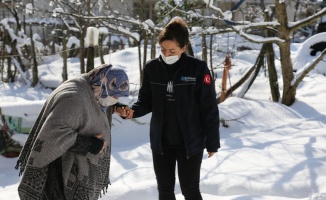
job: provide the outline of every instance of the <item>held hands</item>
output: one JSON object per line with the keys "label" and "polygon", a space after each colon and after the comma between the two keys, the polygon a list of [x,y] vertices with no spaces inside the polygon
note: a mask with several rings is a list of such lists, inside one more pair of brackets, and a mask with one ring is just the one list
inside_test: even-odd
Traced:
{"label": "held hands", "polygon": [[127,106],[125,107],[116,107],[114,108],[114,112],[121,116],[121,117],[125,117],[127,119],[131,119],[133,116],[134,110],[130,109],[131,108]]}

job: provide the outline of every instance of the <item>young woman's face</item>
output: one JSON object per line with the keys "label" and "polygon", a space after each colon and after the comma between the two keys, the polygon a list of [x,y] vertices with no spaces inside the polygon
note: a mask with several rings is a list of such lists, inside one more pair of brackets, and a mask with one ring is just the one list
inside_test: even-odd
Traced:
{"label": "young woman's face", "polygon": [[186,51],[186,46],[185,46],[182,48],[179,47],[177,42],[172,40],[164,40],[160,45],[161,47],[161,51],[164,55],[166,57],[178,55],[179,59],[181,55],[181,54]]}

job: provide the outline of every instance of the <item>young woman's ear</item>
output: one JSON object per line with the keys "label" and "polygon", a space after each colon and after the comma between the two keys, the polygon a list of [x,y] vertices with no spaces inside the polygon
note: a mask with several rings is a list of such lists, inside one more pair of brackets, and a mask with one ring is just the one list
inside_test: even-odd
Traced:
{"label": "young woman's ear", "polygon": [[187,48],[187,45],[186,45],[182,48],[181,49],[182,53],[186,52]]}

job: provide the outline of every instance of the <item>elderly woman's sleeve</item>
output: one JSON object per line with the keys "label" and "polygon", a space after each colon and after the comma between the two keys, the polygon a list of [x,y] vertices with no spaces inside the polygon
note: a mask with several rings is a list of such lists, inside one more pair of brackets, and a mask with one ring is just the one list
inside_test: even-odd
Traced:
{"label": "elderly woman's sleeve", "polygon": [[67,150],[70,152],[71,152],[82,155],[86,155],[89,152],[95,155],[97,155],[101,150],[103,146],[104,140],[96,138],[98,137],[93,137],[78,135],[75,143],[72,147]]}

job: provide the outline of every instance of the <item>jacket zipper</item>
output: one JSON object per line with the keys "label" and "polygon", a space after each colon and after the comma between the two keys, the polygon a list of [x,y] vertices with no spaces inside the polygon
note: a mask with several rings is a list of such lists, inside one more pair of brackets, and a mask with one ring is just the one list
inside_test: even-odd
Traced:
{"label": "jacket zipper", "polygon": [[[162,135],[163,123],[162,126],[160,130],[162,131],[160,131],[159,140],[160,140],[159,143],[161,152],[160,152],[162,156],[163,154],[163,150],[162,139]],[[163,69],[165,73],[165,82],[167,82],[168,73],[166,67],[161,61],[160,64]],[[165,104],[166,104],[164,100],[164,105],[163,105],[165,109]],[[164,119],[164,109],[163,111],[163,117]],[[161,120],[163,121],[163,119]]]}
{"label": "jacket zipper", "polygon": [[[192,156],[188,155],[188,151],[187,144],[185,140],[184,131],[182,129],[182,125],[181,127],[180,122],[181,116],[180,118],[179,113],[177,107],[177,102],[176,95],[174,95],[175,102],[175,106],[178,122],[180,126],[181,133],[183,137],[184,145],[185,143],[186,154],[186,158],[188,159]],[[175,73],[173,76],[173,82],[174,83],[174,81],[175,81],[177,76],[179,73],[184,67],[185,66],[181,66]],[[175,89],[174,84],[173,84],[173,91],[175,91]]]}

